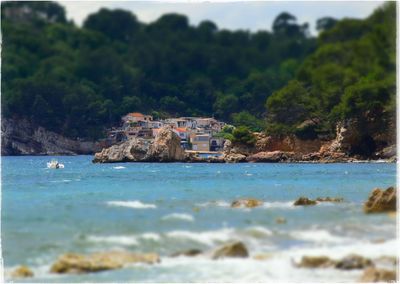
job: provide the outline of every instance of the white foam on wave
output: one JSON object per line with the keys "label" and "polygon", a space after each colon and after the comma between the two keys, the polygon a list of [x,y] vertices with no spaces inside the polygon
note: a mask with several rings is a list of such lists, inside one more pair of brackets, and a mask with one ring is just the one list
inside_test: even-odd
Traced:
{"label": "white foam on wave", "polygon": [[210,207],[214,206],[219,207],[230,207],[231,203],[228,202],[223,200],[218,200],[216,201],[211,201],[200,203],[196,203],[196,206],[203,207]]}
{"label": "white foam on wave", "polygon": [[352,240],[346,237],[337,236],[333,234],[326,230],[319,229],[316,229],[312,230],[308,230],[292,231],[290,234],[293,238],[301,240],[314,242],[317,243],[324,243],[337,244],[346,243],[352,241]]}
{"label": "white foam on wave", "polygon": [[157,207],[155,204],[147,204],[137,200],[133,200],[135,201],[109,201],[108,200],[107,205],[112,206],[123,207],[127,207],[137,209],[153,209]]}
{"label": "white foam on wave", "polygon": [[216,242],[221,242],[228,241],[232,239],[232,235],[234,231],[235,230],[226,228],[226,229],[219,230],[215,231],[204,231],[200,232],[186,231],[172,231],[165,234],[168,238],[192,240],[193,241],[201,243],[208,245],[212,245]]}
{"label": "white foam on wave", "polygon": [[116,166],[114,167],[112,168],[114,169],[118,169],[116,170],[120,169],[124,169],[127,167],[121,166]]}
{"label": "white foam on wave", "polygon": [[264,202],[262,206],[262,208],[280,208],[291,209],[295,209],[299,207],[294,206],[294,201],[273,201],[271,202]]}
{"label": "white foam on wave", "polygon": [[354,240],[350,242],[345,243],[332,246],[304,247],[301,248],[297,247],[285,252],[285,254],[289,255],[296,260],[300,260],[302,256],[306,255],[309,256],[317,256],[324,255],[328,256],[333,259],[340,259],[350,254],[355,254],[374,259],[384,256],[396,256],[398,244],[398,242],[396,239],[392,239],[382,243],[372,243],[366,240],[360,241]]}
{"label": "white foam on wave", "polygon": [[192,215],[183,213],[173,213],[162,217],[161,219],[164,220],[180,220],[185,221],[192,222],[194,221],[194,217]]}
{"label": "white foam on wave", "polygon": [[93,242],[110,243],[114,244],[127,245],[138,245],[138,241],[137,241],[136,237],[132,236],[89,236],[87,239],[88,241]]}

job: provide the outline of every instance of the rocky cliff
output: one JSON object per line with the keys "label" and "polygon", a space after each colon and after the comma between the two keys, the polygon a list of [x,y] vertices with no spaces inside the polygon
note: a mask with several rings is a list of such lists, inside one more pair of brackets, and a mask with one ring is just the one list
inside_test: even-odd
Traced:
{"label": "rocky cliff", "polygon": [[34,125],[26,119],[8,119],[2,118],[1,125],[1,155],[64,155],[87,154],[91,154],[100,149],[95,142],[85,141],[79,141],[67,138],[61,135],[51,131],[49,131],[40,126]]}
{"label": "rocky cliff", "polygon": [[337,125],[335,139],[329,140],[316,138],[306,140],[293,135],[269,136],[263,133],[254,133],[256,140],[255,144],[251,147],[247,145],[243,145],[229,142],[225,144],[224,151],[222,158],[225,162],[294,162],[298,161],[311,162],[346,162],[358,160],[366,160],[385,159],[389,161],[396,161],[396,152],[395,129],[394,124],[388,131],[378,131],[374,128],[373,135],[369,135],[361,126],[359,122],[352,120],[344,122]]}
{"label": "rocky cliff", "polygon": [[180,138],[174,133],[170,127],[164,127],[159,132],[155,139],[151,140],[140,138],[133,138],[120,144],[114,145],[108,148],[104,149],[100,152],[95,154],[93,162],[96,163],[132,162],[168,162],[185,161],[185,153],[183,149],[180,145]]}

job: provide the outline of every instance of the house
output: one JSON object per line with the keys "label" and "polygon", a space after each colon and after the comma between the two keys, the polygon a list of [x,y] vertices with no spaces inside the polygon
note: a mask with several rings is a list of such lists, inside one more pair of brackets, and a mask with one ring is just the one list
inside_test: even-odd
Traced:
{"label": "house", "polygon": [[191,137],[192,150],[197,151],[209,151],[210,149],[210,135],[208,134],[197,134],[193,133]]}
{"label": "house", "polygon": [[141,113],[137,112],[132,112],[134,113],[129,113],[122,117],[122,120],[125,122],[146,122],[154,120],[152,119],[154,118],[150,115],[145,115]]}

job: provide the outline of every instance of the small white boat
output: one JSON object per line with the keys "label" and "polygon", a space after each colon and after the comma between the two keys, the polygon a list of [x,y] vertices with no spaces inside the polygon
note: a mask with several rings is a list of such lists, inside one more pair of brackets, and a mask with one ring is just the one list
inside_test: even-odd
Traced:
{"label": "small white boat", "polygon": [[50,161],[52,162],[47,162],[47,168],[54,169],[60,169],[64,168],[64,164],[59,163],[58,161],[53,159],[53,160]]}

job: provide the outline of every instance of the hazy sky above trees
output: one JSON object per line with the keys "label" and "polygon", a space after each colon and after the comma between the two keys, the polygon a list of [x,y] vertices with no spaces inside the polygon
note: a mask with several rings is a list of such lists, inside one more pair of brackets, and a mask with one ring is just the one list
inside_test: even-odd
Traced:
{"label": "hazy sky above trees", "polygon": [[196,0],[192,0],[190,4],[185,1],[112,1],[58,1],[67,8],[66,9],[68,18],[74,20],[76,24],[81,25],[86,16],[97,11],[102,7],[106,7],[112,9],[119,8],[131,11],[137,16],[140,21],[147,23],[155,20],[164,14],[173,12],[183,14],[188,16],[191,24],[195,25],[206,19],[211,20],[217,24],[220,29],[224,28],[231,29],[242,29],[254,31],[262,29],[270,30],[274,19],[281,11],[286,11],[296,16],[299,23],[308,22],[310,25],[310,31],[315,35],[315,23],[318,18],[329,16],[339,19],[347,17],[358,18],[366,18],[377,7],[383,3],[383,1],[298,1],[274,1],[254,2],[250,1],[242,2],[212,1],[207,3]]}

